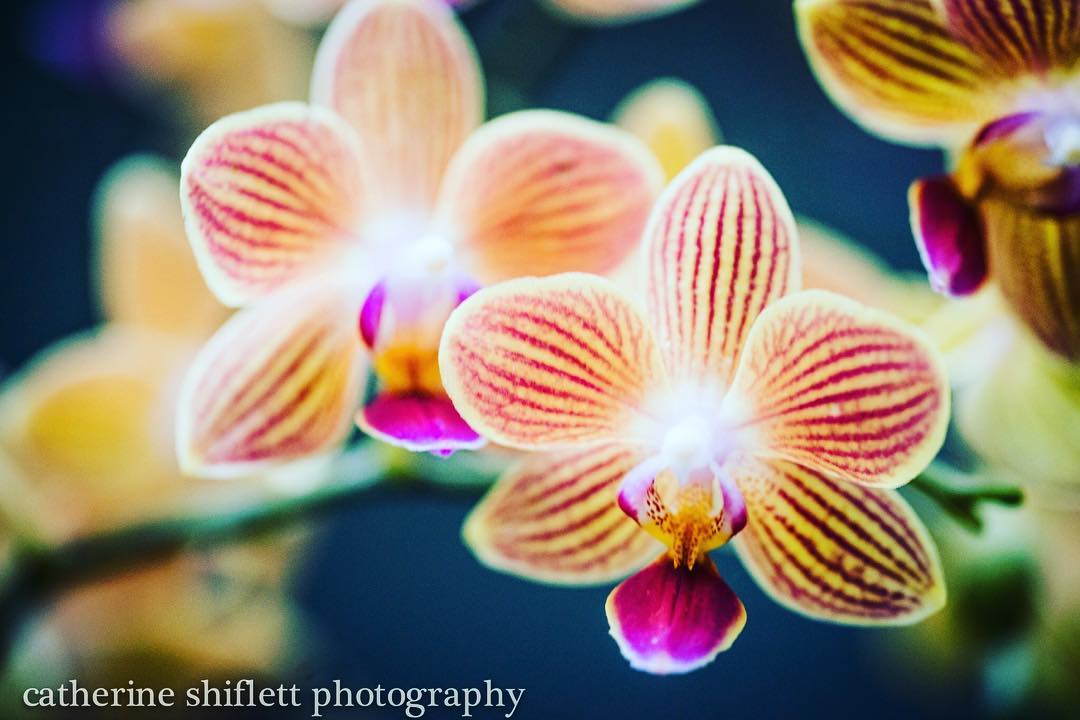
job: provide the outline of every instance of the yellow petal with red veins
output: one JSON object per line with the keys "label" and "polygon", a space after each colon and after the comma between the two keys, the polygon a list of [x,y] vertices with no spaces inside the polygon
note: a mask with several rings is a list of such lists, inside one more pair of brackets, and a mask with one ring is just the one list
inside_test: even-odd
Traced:
{"label": "yellow petal with red veins", "polygon": [[1003,107],[1006,96],[994,92],[999,79],[992,66],[975,50],[953,37],[931,0],[797,0],[795,6],[802,43],[818,79],[832,98],[848,115],[871,131],[895,140],[933,144],[960,140],[980,122],[994,117]]}
{"label": "yellow petal with red veins", "polygon": [[464,527],[464,539],[482,562],[493,568],[543,582],[578,585],[605,583],[624,577],[647,564],[663,549],[620,510],[614,499],[621,479],[641,459],[636,452],[622,445],[606,445],[530,457],[503,476],[470,515]]}
{"label": "yellow petal with red veins", "polygon": [[735,547],[744,564],[760,586],[782,605],[812,618],[857,625],[915,623],[939,610],[945,603],[945,587],[935,546],[915,513],[896,491],[858,486],[784,461],[744,468],[739,483],[747,503],[749,517],[747,526],[735,539]]}
{"label": "yellow petal with red veins", "polygon": [[1074,0],[934,0],[945,17],[953,34],[979,53],[1002,72],[1012,75],[1031,73],[1041,74],[1054,69],[1069,70],[1080,55],[1080,5]]}
{"label": "yellow petal with red veins", "polygon": [[483,435],[503,445],[530,449],[549,448],[584,442],[625,441],[637,437],[646,421],[640,410],[647,393],[663,382],[660,362],[651,331],[637,308],[608,281],[588,274],[570,273],[541,279],[517,279],[480,291],[457,308],[448,320],[441,344],[439,359],[444,387],[464,420]]}
{"label": "yellow petal with red veins", "polygon": [[198,337],[206,335],[224,320],[225,311],[208,290],[196,264],[186,237],[178,196],[179,179],[163,160],[148,156],[135,156],[122,161],[110,170],[99,186],[95,219],[101,300],[107,319],[145,326],[168,332]]}
{"label": "yellow petal with red veins", "polygon": [[772,178],[752,156],[737,148],[718,147],[701,156],[671,183],[656,205],[645,235],[647,309],[672,376],[710,378],[724,386],[731,380],[742,345],[760,311],[799,285],[795,224],[788,205]]}
{"label": "yellow petal with red veins", "polygon": [[662,185],[662,175],[654,158],[638,140],[622,130],[573,115],[550,111],[522,111],[491,121],[472,136],[452,162],[440,202],[442,221],[459,237],[472,273],[486,283],[528,275],[545,275],[574,270],[604,272],[618,265],[637,245],[653,202]]}
{"label": "yellow petal with red veins", "polygon": [[650,82],[635,90],[622,101],[613,113],[612,121],[642,140],[658,159],[668,179],[672,179],[702,153],[720,142],[720,132],[708,103],[694,87],[680,80],[665,78]]}
{"label": "yellow petal with red veins", "polygon": [[223,303],[236,306],[266,294],[322,269],[356,243],[355,230],[364,205],[365,190],[359,158],[351,130],[332,112],[299,103],[286,103],[264,107],[225,118],[204,131],[191,147],[181,169],[181,197],[188,235],[207,283]]}
{"label": "yellow petal with red veins", "polygon": [[377,179],[378,207],[392,211],[424,211],[432,209],[440,182],[453,154],[483,118],[483,88],[478,62],[471,44],[446,3],[439,0],[390,0],[382,2],[355,0],[338,14],[319,47],[312,83],[312,101],[332,108],[354,126],[363,149],[365,163]]}
{"label": "yellow petal with red veins", "polygon": [[354,314],[336,285],[322,283],[275,295],[236,314],[201,352],[186,379],[179,403],[178,448],[182,465],[186,471],[205,476],[234,476],[253,473],[262,467],[303,458],[333,449],[347,437],[361,392],[361,347],[354,328]]}
{"label": "yellow petal with red veins", "polygon": [[1031,331],[1050,349],[1072,361],[1080,360],[1080,215],[1037,212],[993,197],[981,204],[992,276],[999,286],[1005,301]]}
{"label": "yellow petal with red veins", "polygon": [[948,378],[935,350],[918,330],[883,312],[864,307],[842,296],[810,289],[779,301],[759,318],[749,338],[731,394],[726,400],[732,413],[746,418],[745,429],[752,435],[761,455],[784,458],[855,482],[884,487],[903,485],[924,469],[941,447],[949,420]]}

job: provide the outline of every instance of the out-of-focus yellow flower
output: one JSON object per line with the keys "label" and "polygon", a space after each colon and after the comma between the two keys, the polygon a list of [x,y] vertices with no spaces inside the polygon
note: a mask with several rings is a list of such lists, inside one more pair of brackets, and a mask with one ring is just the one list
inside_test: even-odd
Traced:
{"label": "out-of-focus yellow flower", "polygon": [[958,153],[953,174],[916,181],[910,192],[913,229],[935,289],[957,296],[975,292],[989,275],[1000,288],[1005,303],[1049,349],[1075,362],[1080,358],[1080,24],[1074,0],[800,0],[796,4],[802,40],[815,71],[832,98],[855,119],[886,138],[920,144],[938,144]]}
{"label": "out-of-focus yellow flower", "polygon": [[175,110],[192,114],[191,122],[202,125],[225,114],[261,104],[305,97],[315,43],[308,30],[283,22],[266,8],[274,4],[284,13],[304,7],[299,2],[245,0],[118,0],[107,19],[107,39],[114,53],[142,80],[171,91],[180,90],[184,101]]}
{"label": "out-of-focus yellow flower", "polygon": [[[102,296],[108,322],[102,329],[57,344],[4,383],[0,396],[0,538],[10,546],[60,543],[91,533],[165,515],[220,511],[248,503],[265,492],[262,479],[228,487],[181,476],[175,455],[173,428],[178,381],[199,344],[225,315],[203,285],[187,246],[179,210],[178,178],[159,161],[143,158],[123,162],[103,181],[97,215]],[[41,639],[54,636],[77,672],[124,681],[133,676],[163,679],[182,668],[198,675],[221,671],[270,671],[287,655],[294,616],[280,589],[292,553],[279,542],[212,553],[184,554],[159,565],[78,588],[60,599],[22,645],[27,652],[52,646]]]}

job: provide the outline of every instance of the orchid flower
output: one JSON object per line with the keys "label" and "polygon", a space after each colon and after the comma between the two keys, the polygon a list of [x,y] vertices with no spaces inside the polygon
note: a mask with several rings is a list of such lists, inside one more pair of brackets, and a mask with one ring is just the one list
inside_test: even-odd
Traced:
{"label": "orchid flower", "polygon": [[1008,305],[1047,347],[1074,361],[1080,358],[1080,41],[1080,2],[1067,0],[797,0],[796,5],[803,42],[815,72],[836,103],[868,129],[894,141],[940,145],[959,152],[953,174],[916,181],[910,192],[913,229],[934,287],[951,295],[970,295],[990,276],[998,285]]}
{"label": "orchid flower", "polygon": [[439,349],[443,383],[462,416],[492,441],[526,450],[547,451],[501,479],[466,522],[465,538],[482,561],[490,566],[547,582],[571,584],[607,582],[637,571],[609,595],[607,611],[612,634],[633,666],[654,673],[684,672],[702,666],[731,644],[745,623],[745,611],[706,553],[731,541],[756,580],[782,604],[808,616],[855,624],[916,622],[943,605],[944,590],[933,545],[915,514],[892,489],[910,480],[932,459],[943,441],[950,406],[945,377],[937,356],[918,331],[882,312],[825,291],[798,291],[799,261],[795,222],[778,187],[756,160],[738,149],[720,147],[702,155],[672,182],[656,204],[644,234],[645,312],[607,280],[583,273],[511,281],[476,293],[453,312]]}
{"label": "orchid flower", "polygon": [[[182,476],[173,449],[173,425],[179,380],[197,348],[222,320],[226,311],[208,293],[188,247],[180,211],[178,176],[163,160],[139,157],[121,161],[101,182],[95,216],[98,288],[106,322],[100,329],[57,343],[0,385],[0,544],[48,546],[166,516],[235,508],[274,491],[262,477],[228,487]],[[194,679],[218,673],[274,672],[289,657],[298,618],[281,589],[298,551],[293,538],[215,551],[184,553],[155,565],[75,588],[53,602],[16,648],[24,663],[40,659],[43,670],[22,679],[37,687],[44,679],[94,676],[110,687],[136,677],[158,682],[175,680],[179,671]]]}
{"label": "orchid flower", "polygon": [[179,424],[179,451],[186,469],[218,477],[330,451],[345,439],[364,390],[363,373],[370,354],[380,390],[355,418],[365,433],[412,450],[444,453],[479,446],[485,441],[459,417],[443,390],[436,360],[443,323],[453,308],[480,285],[524,274],[547,274],[575,268],[605,272],[631,251],[662,181],[655,159],[631,136],[612,127],[558,112],[530,111],[503,116],[474,131],[482,111],[481,79],[473,50],[449,9],[434,0],[359,1],[348,5],[333,22],[318,52],[310,105],[295,103],[265,107],[220,120],[196,140],[182,166],[182,194],[190,239],[210,288],[228,305],[245,306],[206,346],[186,382]]}

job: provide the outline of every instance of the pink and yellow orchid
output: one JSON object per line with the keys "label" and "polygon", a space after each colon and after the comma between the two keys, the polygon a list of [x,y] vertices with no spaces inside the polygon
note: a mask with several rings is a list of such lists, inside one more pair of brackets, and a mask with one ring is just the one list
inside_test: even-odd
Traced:
{"label": "pink and yellow orchid", "polygon": [[1080,1],[1065,0],[797,0],[796,5],[803,42],[814,70],[834,101],[868,129],[890,139],[917,144],[937,144],[959,152],[953,174],[916,181],[910,192],[913,229],[934,286],[954,296],[971,294],[990,276],[999,286],[1008,305],[1047,347],[1076,362],[1080,353]]}
{"label": "pink and yellow orchid", "polygon": [[654,159],[632,136],[612,127],[558,112],[532,111],[503,116],[477,129],[483,106],[482,81],[472,47],[449,9],[436,0],[359,0],[347,6],[331,25],[317,56],[311,103],[267,106],[217,122],[195,142],[183,164],[182,194],[191,241],[209,286],[226,305],[247,305],[208,343],[186,383],[179,430],[179,450],[186,469],[227,476],[265,463],[291,460],[331,450],[345,439],[363,391],[368,352],[381,388],[355,419],[368,434],[413,450],[443,452],[480,446],[484,440],[460,418],[442,389],[437,363],[438,341],[450,311],[480,285],[524,274],[546,274],[577,268],[601,272],[613,268],[632,248],[663,180]]}
{"label": "pink and yellow orchid", "polygon": [[638,571],[613,591],[606,606],[612,633],[632,666],[655,673],[685,672],[703,666],[731,644],[746,620],[742,604],[720,577],[707,553],[731,540],[751,573],[781,604],[812,617],[856,624],[915,622],[941,607],[945,593],[933,545],[918,519],[893,489],[920,473],[942,444],[950,410],[946,379],[935,353],[918,332],[886,314],[824,291],[798,292],[799,262],[795,222],[775,182],[752,157],[732,147],[707,151],[672,182],[656,204],[645,232],[646,285],[644,313],[609,281],[585,273],[515,280],[478,292],[453,311],[439,349],[443,383],[463,418],[493,441],[520,449],[549,451],[504,476],[469,518],[464,535],[482,562],[545,582],[572,584],[607,582]]}

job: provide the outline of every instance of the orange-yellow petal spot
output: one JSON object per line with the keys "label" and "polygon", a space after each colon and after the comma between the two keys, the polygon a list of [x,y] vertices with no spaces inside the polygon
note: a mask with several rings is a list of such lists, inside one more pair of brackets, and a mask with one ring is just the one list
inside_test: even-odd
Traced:
{"label": "orange-yellow petal spot", "polygon": [[384,2],[354,2],[345,7],[333,21],[319,49],[312,82],[312,101],[335,110],[355,128],[363,149],[365,163],[377,179],[376,191],[380,208],[413,211],[433,208],[438,186],[454,152],[480,122],[483,114],[483,90],[478,62],[470,42],[446,3],[439,0],[388,0]]}
{"label": "orange-yellow petal spot", "polygon": [[237,306],[273,291],[325,267],[349,246],[365,203],[361,165],[351,130],[331,112],[299,103],[283,103],[230,116],[209,127],[194,143],[182,165],[181,195],[188,234],[206,281],[222,302]]}
{"label": "orange-yellow petal spot", "polygon": [[225,317],[225,311],[208,290],[196,264],[185,234],[179,199],[179,178],[164,160],[148,156],[135,156],[122,161],[109,171],[98,188],[95,218],[101,303],[108,320],[144,326],[180,335],[202,336],[216,328]]}
{"label": "orange-yellow petal spot", "polygon": [[179,407],[178,447],[182,465],[191,472],[207,476],[226,476],[249,473],[262,466],[295,460],[333,449],[346,438],[361,390],[361,352],[348,302],[335,285],[322,283],[275,295],[238,313],[219,331],[199,355],[186,380]]}
{"label": "orange-yellow petal spot", "polygon": [[918,517],[896,491],[855,485],[789,462],[775,461],[744,469],[739,481],[748,505],[748,526],[734,539],[738,554],[759,585],[781,604],[808,617],[849,624],[908,624],[917,622],[939,610],[945,603],[945,586],[935,547]]}
{"label": "orange-yellow petal spot", "polygon": [[795,223],[787,203],[772,178],[752,156],[737,148],[721,147],[706,152],[668,186],[654,210],[644,239],[647,268],[646,306],[671,374],[676,377],[709,378],[726,385],[734,372],[739,353],[756,317],[765,307],[799,285]]}
{"label": "orange-yellow petal spot", "polygon": [[926,467],[942,446],[948,422],[949,402],[947,376],[935,350],[919,331],[892,316],[831,293],[813,290],[786,297],[762,314],[750,335],[731,394],[726,400],[734,414],[744,413],[747,429],[755,434],[759,454],[780,457],[856,482],[885,487],[903,485]]}
{"label": "orange-yellow petal spot", "polygon": [[619,509],[614,500],[619,482],[638,460],[637,452],[624,446],[606,445],[532,456],[501,478],[468,518],[464,528],[465,541],[482,562],[490,567],[544,582],[579,585],[611,582],[645,566],[662,548]]}
{"label": "orange-yellow petal spot", "polygon": [[606,272],[619,264],[636,247],[655,198],[661,188],[663,178],[654,158],[638,140],[622,130],[569,114],[550,111],[522,111],[491,121],[474,134],[453,161],[441,198],[441,221],[458,236],[470,271],[485,284],[523,275],[545,275],[568,271]]}
{"label": "orange-yellow petal spot", "polygon": [[646,84],[630,93],[613,112],[612,121],[643,141],[658,159],[668,180],[672,179],[702,153],[720,142],[720,131],[708,103],[694,87],[678,79],[664,78]]}
{"label": "orange-yellow petal spot", "polygon": [[816,76],[832,98],[848,115],[871,131],[896,140],[932,144],[956,140],[999,112],[1008,98],[999,86],[1000,76],[978,52],[953,36],[932,0],[797,0],[795,7],[802,42]]}
{"label": "orange-yellow petal spot", "polygon": [[444,387],[464,419],[482,434],[504,445],[537,449],[582,442],[629,440],[642,418],[641,410],[646,394],[664,380],[651,330],[635,306],[610,282],[596,276],[570,273],[546,278],[513,280],[481,291],[469,298],[449,317],[443,337],[439,357]]}

